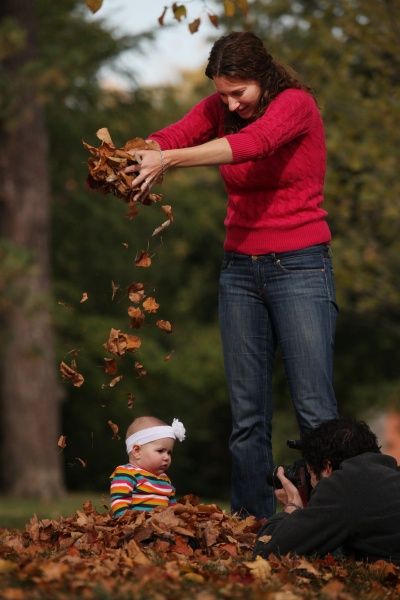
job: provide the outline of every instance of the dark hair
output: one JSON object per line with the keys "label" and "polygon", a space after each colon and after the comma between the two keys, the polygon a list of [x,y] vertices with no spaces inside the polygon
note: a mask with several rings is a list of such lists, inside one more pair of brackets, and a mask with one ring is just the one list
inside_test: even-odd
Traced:
{"label": "dark hair", "polygon": [[[289,88],[305,89],[310,92],[309,88],[300,82],[294,74],[289,73],[287,69],[273,59],[266,49],[261,39],[251,32],[233,32],[218,39],[212,47],[205,72],[206,76],[210,78],[222,76],[240,79],[257,81],[261,87],[262,93],[259,106],[254,118],[260,117],[264,112],[270,102],[282,91]],[[225,106],[225,132],[236,132],[248,123],[235,112],[231,112]]]}
{"label": "dark hair", "polygon": [[365,422],[349,418],[341,418],[328,421],[323,423],[316,428],[308,431],[302,435],[301,442],[301,451],[304,459],[310,466],[318,479],[322,471],[326,466],[329,461],[333,470],[338,469],[342,461],[366,452],[380,453],[380,448],[376,436]]}

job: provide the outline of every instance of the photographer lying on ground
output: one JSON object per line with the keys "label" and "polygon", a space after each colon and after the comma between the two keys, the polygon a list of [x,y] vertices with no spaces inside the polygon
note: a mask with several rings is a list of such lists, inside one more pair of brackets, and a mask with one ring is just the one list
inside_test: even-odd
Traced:
{"label": "photographer lying on ground", "polygon": [[301,451],[311,477],[312,493],[308,504],[304,508],[299,492],[290,480],[285,477],[283,467],[279,468],[277,474],[283,487],[275,492],[278,500],[284,504],[283,512],[274,515],[262,529],[253,554],[265,557],[272,553],[278,554],[323,555],[337,551],[343,556],[369,560],[384,559],[400,564],[400,472],[393,457],[381,454],[376,437],[365,423],[348,419],[335,419],[322,424],[302,436]]}

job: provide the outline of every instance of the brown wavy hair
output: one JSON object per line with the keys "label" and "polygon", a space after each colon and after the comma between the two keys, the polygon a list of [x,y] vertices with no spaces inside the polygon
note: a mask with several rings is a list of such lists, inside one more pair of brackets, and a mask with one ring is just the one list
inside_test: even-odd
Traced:
{"label": "brown wavy hair", "polygon": [[[259,118],[265,111],[270,102],[282,91],[289,88],[303,89],[311,93],[311,89],[304,85],[297,77],[276,61],[267,51],[261,39],[252,32],[233,32],[218,39],[212,46],[205,72],[206,76],[211,79],[222,76],[238,79],[258,81],[262,92],[258,108],[253,119]],[[236,112],[231,112],[224,104],[225,112],[225,133],[237,132],[249,122],[241,118]]]}

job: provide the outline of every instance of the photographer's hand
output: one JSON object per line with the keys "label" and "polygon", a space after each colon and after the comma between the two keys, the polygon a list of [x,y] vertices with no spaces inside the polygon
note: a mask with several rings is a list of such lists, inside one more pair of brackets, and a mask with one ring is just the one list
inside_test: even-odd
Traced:
{"label": "photographer's hand", "polygon": [[277,471],[277,476],[282,484],[282,489],[274,491],[278,500],[283,504],[283,508],[284,512],[290,513],[300,508],[304,507],[301,497],[298,490],[290,480],[284,475],[284,471],[283,467],[279,467]]}

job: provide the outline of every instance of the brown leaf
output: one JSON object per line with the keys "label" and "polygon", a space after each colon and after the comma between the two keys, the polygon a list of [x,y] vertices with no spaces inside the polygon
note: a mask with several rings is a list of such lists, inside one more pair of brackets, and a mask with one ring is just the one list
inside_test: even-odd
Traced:
{"label": "brown leaf", "polygon": [[92,13],[96,13],[101,7],[103,3],[103,0],[85,0],[85,2],[87,6]]}
{"label": "brown leaf", "polygon": [[57,445],[62,449],[64,449],[65,448],[67,444],[66,443],[67,437],[63,435],[60,435]]}
{"label": "brown leaf", "polygon": [[169,219],[165,221],[162,224],[153,230],[152,237],[153,237],[161,233],[170,226],[171,222]]}
{"label": "brown leaf", "polygon": [[[101,140],[103,142],[109,145],[115,147],[114,143],[113,142],[108,129],[106,128],[100,128],[96,133],[97,138]],[[101,7],[101,2],[100,5]]]}
{"label": "brown leaf", "polygon": [[107,350],[112,353],[120,356],[124,355],[128,351],[134,351],[141,347],[141,340],[139,337],[131,335],[124,333],[119,330],[112,328],[110,332],[108,341],[103,345]]}
{"label": "brown leaf", "polygon": [[76,460],[80,463],[83,468],[86,468],[87,464],[87,461],[86,461],[79,457],[75,457],[75,461]]}
{"label": "brown leaf", "polygon": [[128,393],[128,399],[127,406],[129,409],[133,408],[133,406],[135,401],[135,397],[133,393]]}
{"label": "brown leaf", "polygon": [[152,261],[150,256],[146,251],[142,250],[139,254],[135,260],[135,265],[138,267],[147,268],[151,266]]}
{"label": "brown leaf", "polygon": [[327,597],[330,600],[336,600],[340,597],[342,592],[344,588],[344,583],[336,579],[332,579],[334,580],[329,581],[326,585],[322,587],[320,591],[322,595]]}
{"label": "brown leaf", "polygon": [[123,376],[121,375],[119,375],[111,380],[108,385],[109,385],[110,388],[114,387],[122,380]]}
{"label": "brown leaf", "polygon": [[83,292],[80,302],[81,303],[83,303],[87,301],[88,299],[88,294],[85,292]]}
{"label": "brown leaf", "polygon": [[113,439],[120,439],[119,433],[119,429],[118,425],[114,423],[110,420],[108,420],[107,423],[111,429],[113,433]]}
{"label": "brown leaf", "polygon": [[266,544],[272,539],[272,536],[270,535],[263,535],[258,538],[258,542],[259,541]]}
{"label": "brown leaf", "polygon": [[170,350],[172,351],[170,352],[166,355],[165,354],[164,361],[167,362],[171,360],[174,353],[174,350]]}
{"label": "brown leaf", "polygon": [[318,577],[320,576],[320,572],[316,569],[312,563],[305,559],[300,559],[296,565],[296,570],[299,569],[305,570],[308,573]]}
{"label": "brown leaf", "polygon": [[201,23],[201,19],[200,18],[196,18],[190,23],[189,23],[188,27],[191,34],[196,33],[198,30]]}
{"label": "brown leaf", "polygon": [[175,19],[180,22],[182,18],[186,18],[187,14],[187,10],[185,6],[181,4],[182,5],[178,5],[175,1],[172,6],[172,8],[173,14]]}
{"label": "brown leaf", "polygon": [[139,361],[135,361],[134,367],[139,377],[142,377],[147,375],[147,371],[144,367]]}
{"label": "brown leaf", "polygon": [[171,333],[172,331],[172,326],[170,322],[165,320],[157,320],[156,322],[156,326],[160,329],[168,333]]}
{"label": "brown leaf", "polygon": [[114,283],[114,281],[111,281],[112,291],[112,296],[111,300],[113,301],[115,297],[116,293],[118,290],[120,286],[119,285]]}
{"label": "brown leaf", "polygon": [[233,17],[235,13],[235,4],[233,0],[224,0],[224,8],[225,16],[228,17]]}
{"label": "brown leaf", "polygon": [[219,26],[219,20],[218,16],[214,14],[208,13],[208,17],[210,21],[215,28],[218,28]]}
{"label": "brown leaf", "polygon": [[117,373],[118,369],[117,363],[115,359],[105,358],[104,357],[105,366],[104,364],[104,369],[105,373],[110,375],[114,375]]}
{"label": "brown leaf", "polygon": [[160,305],[157,303],[154,297],[148,297],[143,303],[143,308],[146,312],[151,313],[156,313]]}
{"label": "brown leaf", "polygon": [[164,20],[166,13],[168,9],[168,6],[165,6],[162,13],[158,18],[158,23],[161,25],[159,26],[164,26]]}
{"label": "brown leaf", "polygon": [[173,222],[173,215],[172,206],[167,204],[161,206],[161,210],[165,213],[169,221]]}
{"label": "brown leaf", "polygon": [[[79,373],[77,371],[73,366],[68,366],[63,360],[60,364],[59,369],[63,378],[68,380],[72,382],[75,387],[80,387],[84,382],[84,377]],[[74,367],[75,365],[75,361],[73,361]]]}

